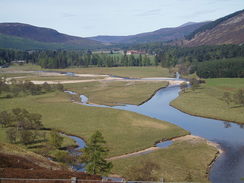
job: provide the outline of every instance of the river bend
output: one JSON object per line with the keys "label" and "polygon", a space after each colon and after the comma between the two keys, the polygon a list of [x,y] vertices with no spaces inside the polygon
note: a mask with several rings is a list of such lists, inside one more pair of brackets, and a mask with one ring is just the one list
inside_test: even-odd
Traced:
{"label": "river bend", "polygon": [[[243,125],[239,125],[235,123],[228,122],[200,117],[190,115],[180,111],[169,105],[171,101],[178,97],[180,90],[180,86],[169,86],[169,87],[161,89],[155,93],[155,94],[151,99],[139,106],[135,105],[114,106],[109,108],[112,108],[124,110],[131,111],[148,116],[158,119],[170,122],[179,126],[191,132],[191,134],[202,137],[219,144],[224,151],[224,152],[215,162],[211,168],[209,178],[211,182],[216,183],[244,183],[240,180],[244,175],[244,132]],[[103,105],[88,104],[88,98],[82,95],[81,96],[81,100],[83,105],[91,106],[96,107],[110,107]]]}

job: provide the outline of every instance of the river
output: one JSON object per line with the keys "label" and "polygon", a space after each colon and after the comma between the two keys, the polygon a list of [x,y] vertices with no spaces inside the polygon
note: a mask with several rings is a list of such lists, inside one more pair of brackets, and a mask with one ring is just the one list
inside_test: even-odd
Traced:
{"label": "river", "polygon": [[[209,176],[210,181],[214,183],[243,183],[240,178],[244,178],[244,125],[241,125],[234,123],[194,116],[185,113],[178,110],[171,106],[170,107],[170,102],[177,98],[179,96],[180,88],[179,86],[169,86],[169,87],[161,89],[155,93],[155,94],[151,99],[144,103],[139,106],[135,105],[113,106],[113,107],[102,105],[88,104],[88,97],[81,95],[81,101],[83,105],[101,107],[107,107],[124,110],[131,111],[148,116],[161,120],[167,121],[177,125],[191,132],[191,134],[202,137],[219,144],[224,152],[220,157],[216,160],[211,168]],[[76,74],[71,73],[73,77]],[[165,147],[165,144],[162,146]]]}
{"label": "river", "polygon": [[[244,175],[244,131],[243,126],[238,124],[224,121],[205,118],[193,116],[180,111],[169,105],[171,101],[178,97],[180,89],[180,86],[169,86],[169,87],[161,89],[155,93],[155,94],[151,99],[139,106],[135,105],[130,105],[118,106],[110,107],[112,108],[124,110],[131,111],[158,119],[167,121],[177,125],[191,132],[191,134],[202,137],[214,142],[219,143],[224,152],[215,162],[212,167],[210,171],[209,178],[211,182],[216,183],[244,183],[240,180]],[[81,100],[83,105],[100,107],[108,107],[110,106],[101,105],[87,104],[88,98],[82,95],[81,96]]]}

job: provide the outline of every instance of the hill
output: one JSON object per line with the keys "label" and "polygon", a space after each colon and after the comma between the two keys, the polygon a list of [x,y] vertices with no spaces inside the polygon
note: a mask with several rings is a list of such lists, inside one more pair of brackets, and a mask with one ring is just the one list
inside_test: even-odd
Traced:
{"label": "hill", "polygon": [[226,16],[216,20],[197,29],[191,34],[185,38],[189,39],[184,41],[184,45],[189,46],[211,45],[232,44],[243,44],[244,42],[244,10],[242,10]]}
{"label": "hill", "polygon": [[[75,172],[71,171],[67,168],[59,164],[41,156],[35,153],[28,151],[20,146],[9,144],[4,143],[0,143],[0,178],[16,178],[39,179],[69,179],[72,177],[76,177],[81,179],[94,180],[101,180],[101,177],[80,172]],[[54,182],[50,180],[45,182]],[[63,181],[55,181],[58,182],[65,182]]]}
{"label": "hill", "polygon": [[104,36],[88,37],[88,39],[89,39],[106,43],[126,43],[124,44],[133,43],[135,44],[138,43],[156,42],[163,41],[161,42],[166,42],[171,40],[180,39],[184,38],[184,36],[188,35],[200,27],[210,22],[203,22],[197,23],[189,22],[178,27],[172,28],[164,28],[151,32],[143,33],[134,35],[124,36]]}
{"label": "hill", "polygon": [[0,45],[2,48],[6,48],[29,49],[82,49],[86,49],[100,47],[104,45],[96,41],[91,40],[84,38],[62,34],[55,30],[47,28],[33,26],[31,25],[19,23],[0,23]]}

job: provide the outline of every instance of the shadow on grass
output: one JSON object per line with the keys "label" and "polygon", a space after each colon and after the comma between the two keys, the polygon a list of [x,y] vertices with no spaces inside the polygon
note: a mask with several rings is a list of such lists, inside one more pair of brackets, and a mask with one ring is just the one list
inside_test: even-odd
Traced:
{"label": "shadow on grass", "polygon": [[235,108],[239,108],[244,107],[243,105],[234,105],[236,106],[231,106],[229,107],[234,109]]}

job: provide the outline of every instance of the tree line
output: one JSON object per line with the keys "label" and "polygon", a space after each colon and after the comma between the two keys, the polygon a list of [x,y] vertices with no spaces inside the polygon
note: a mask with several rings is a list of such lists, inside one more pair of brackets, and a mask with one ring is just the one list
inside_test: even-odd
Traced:
{"label": "tree line", "polygon": [[153,56],[146,55],[127,55],[126,52],[123,54],[113,54],[113,51],[109,54],[97,53],[92,53],[92,51],[75,51],[55,50],[57,51],[49,50],[23,51],[0,49],[0,65],[10,65],[11,61],[18,60],[24,60],[28,63],[38,64],[43,68],[64,68],[72,66],[85,67],[91,66],[106,67],[129,66],[142,66],[157,65],[157,63]]}
{"label": "tree line", "polygon": [[0,49],[0,66],[3,65],[9,65],[11,61],[18,60],[26,60],[28,62],[33,59],[31,54],[29,53],[31,52],[17,50],[11,49]]}
{"label": "tree line", "polygon": [[157,52],[157,58],[161,65],[166,67],[175,66],[176,64],[180,64],[188,62],[190,63],[199,62],[203,62],[211,60],[216,60],[230,58],[240,57],[244,57],[244,45],[220,45],[216,46],[211,46],[189,47],[183,47],[167,46],[163,47],[160,51]]}
{"label": "tree line", "polygon": [[231,59],[220,60],[206,61],[208,62],[195,63],[191,68],[190,73],[192,73],[196,72],[196,73],[199,77],[206,78],[219,78],[224,77],[231,78],[236,77],[243,78],[244,76],[244,58],[233,58]]}
{"label": "tree line", "polygon": [[62,91],[64,90],[64,86],[63,85],[59,83],[55,85],[51,85],[46,82],[40,85],[37,85],[32,82],[27,80],[25,81],[18,81],[14,79],[7,81],[5,77],[0,77],[0,93],[2,98],[11,98],[26,95],[37,95],[55,91],[56,90]]}
{"label": "tree line", "polygon": [[156,58],[161,65],[161,66],[170,68],[177,66],[181,74],[189,74],[196,72],[198,76],[205,78],[228,77],[244,77],[243,73],[244,55],[244,45],[222,45],[218,46],[203,46],[190,48],[186,47],[175,47],[167,46],[156,54]]}
{"label": "tree line", "polygon": [[87,67],[91,65],[93,66],[104,67],[108,67],[129,66],[144,66],[155,65],[155,61],[147,55],[140,55],[138,56],[122,54],[120,55],[111,53],[109,54],[98,53],[86,52],[87,53],[81,52],[69,52],[65,51],[51,52],[49,50],[48,55],[46,51],[42,53],[38,56],[37,63],[40,65],[44,68],[64,68],[72,66],[85,67]]}

